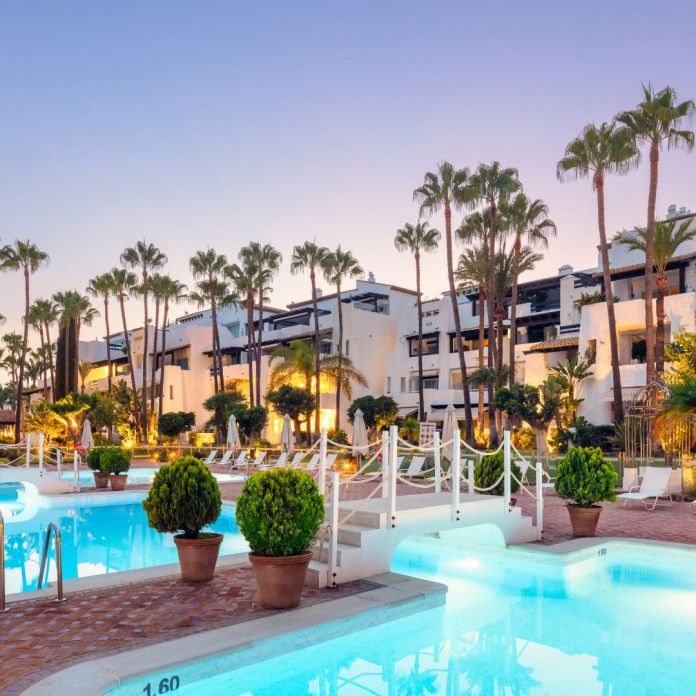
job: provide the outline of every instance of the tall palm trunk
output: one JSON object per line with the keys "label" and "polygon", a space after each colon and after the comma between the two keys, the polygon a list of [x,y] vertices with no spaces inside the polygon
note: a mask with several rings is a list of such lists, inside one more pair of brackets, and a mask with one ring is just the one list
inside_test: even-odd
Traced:
{"label": "tall palm trunk", "polygon": [[253,362],[254,358],[253,339],[253,294],[247,291],[247,345],[248,367],[249,391],[249,400],[250,406],[254,407],[254,367]]}
{"label": "tall palm trunk", "polygon": [[467,443],[473,446],[474,442],[473,436],[471,402],[466,364],[461,334],[461,323],[454,280],[453,251],[451,212],[450,206],[446,203],[445,208],[446,248],[448,282],[455,327],[455,338],[459,360],[465,411],[465,438]]}
{"label": "tall palm trunk", "polygon": [[119,301],[127,356],[128,360],[131,385],[133,396],[134,419],[136,426],[136,437],[140,438],[141,426],[139,406],[134,366],[129,336],[127,326],[124,297],[123,295],[119,295]]}
{"label": "tall palm trunk", "polygon": [[257,335],[256,358],[256,382],[255,386],[256,392],[256,402],[259,406],[261,403],[261,356],[262,346],[263,326],[264,302],[263,281],[261,281],[261,286],[259,290],[259,322]]}
{"label": "tall palm trunk", "polygon": [[109,305],[108,294],[104,294],[104,311],[106,332],[107,336],[106,341],[107,363],[108,374],[107,375],[107,382],[108,394],[111,395],[112,389],[112,367],[110,343],[110,332],[109,309]]}
{"label": "tall palm trunk", "polygon": [[516,312],[518,300],[518,289],[519,273],[521,250],[521,233],[517,231],[515,239],[514,250],[510,313],[509,359],[510,370],[509,385],[511,389],[515,381],[515,351],[517,335],[516,334]]}
{"label": "tall palm trunk", "polygon": [[213,353],[214,373],[217,373],[218,377],[215,382],[215,392],[225,392],[222,355],[217,314],[217,303],[213,279],[211,276],[210,281],[210,287],[214,288],[211,292],[211,313],[213,341]]}
{"label": "tall palm trunk", "polygon": [[656,334],[655,351],[656,377],[659,377],[660,373],[664,370],[665,320],[665,291],[667,279],[664,273],[660,273],[656,279],[657,298],[656,299]]}
{"label": "tall palm trunk", "polygon": [[[166,347],[167,326],[169,306],[168,300],[165,296],[163,312],[162,331],[162,343],[160,363],[159,397],[158,410],[158,423],[163,414],[163,403],[164,397],[165,375]],[[162,445],[163,441],[163,437],[158,424],[158,445]]]}
{"label": "tall palm trunk", "polygon": [[29,314],[30,303],[29,282],[29,268],[25,265],[24,271],[25,310],[24,317],[23,337],[21,358],[17,386],[17,400],[15,416],[15,442],[19,442],[21,434],[21,424],[24,374],[26,357],[28,342]]}
{"label": "tall palm trunk", "polygon": [[160,308],[160,298],[156,296],[155,305],[154,330],[152,359],[153,361],[150,382],[150,413],[152,417],[154,417],[155,409],[155,397],[156,375],[156,365],[158,350],[158,332]]}
{"label": "tall palm trunk", "polygon": [[43,324],[40,321],[37,326],[39,330],[42,359],[42,379],[43,383],[42,394],[43,399],[46,400],[48,392],[47,381],[46,356],[46,350],[44,332]]}
{"label": "tall palm trunk", "polygon": [[316,289],[316,274],[313,266],[310,271],[314,324],[315,369],[314,370],[316,411],[315,409],[315,433],[318,435],[321,429],[320,416],[321,403],[320,374],[320,345],[319,322]]}
{"label": "tall palm trunk", "polygon": [[[495,246],[497,230],[497,208],[493,201],[490,206],[491,214],[491,226],[488,241],[489,267],[487,295],[488,331],[487,364],[489,371],[498,367],[497,362],[497,340],[495,329]],[[487,385],[489,421],[489,442],[490,446],[496,446],[498,441],[498,434],[495,410],[493,405],[494,395],[494,387],[493,380],[489,379]]]}
{"label": "tall palm trunk", "polygon": [[501,370],[503,366],[503,347],[502,343],[503,335],[503,322],[505,313],[504,306],[496,306],[496,334],[498,343],[496,347],[497,355],[497,364]]}
{"label": "tall palm trunk", "polygon": [[147,299],[148,293],[148,274],[146,270],[143,273],[143,297],[144,317],[143,340],[142,386],[143,393],[142,406],[142,436],[143,444],[147,444],[148,440],[148,416],[147,379],[148,337],[148,303]]}
{"label": "tall palm trunk", "polygon": [[659,151],[657,143],[653,142],[650,148],[650,177],[648,203],[645,254],[646,258],[645,265],[645,315],[646,337],[646,380],[649,384],[655,377],[655,336],[653,316],[653,287],[654,265],[654,238],[655,218],[656,196],[658,180]]}
{"label": "tall palm trunk", "polygon": [[341,294],[341,285],[340,282],[336,284],[337,290],[337,307],[339,328],[338,343],[338,350],[339,360],[337,370],[337,381],[335,405],[336,414],[335,417],[335,430],[339,430],[341,422],[340,414],[341,402],[342,371],[343,351],[343,320]]}
{"label": "tall palm trunk", "polygon": [[595,178],[595,187],[597,192],[598,222],[603,272],[603,278],[607,309],[611,358],[612,377],[613,385],[614,415],[616,420],[623,421],[623,402],[620,371],[614,302],[606,234],[605,218],[604,178],[602,173],[596,173]]}
{"label": "tall palm trunk", "polygon": [[[479,340],[478,353],[479,369],[484,368],[484,352],[485,330],[485,314],[484,310],[485,304],[485,286],[481,283],[478,288],[479,296]],[[478,391],[478,402],[477,409],[479,437],[483,440],[484,426],[484,386],[482,382],[479,382]]]}
{"label": "tall palm trunk", "polygon": [[421,292],[420,251],[416,250],[415,256],[416,270],[417,311],[418,315],[418,384],[419,410],[419,421],[423,422],[425,419],[423,379],[423,357],[422,353],[423,327],[422,299]]}
{"label": "tall palm trunk", "polygon": [[50,336],[49,329],[49,325],[48,320],[44,322],[46,336],[47,346],[47,350],[49,362],[49,370],[51,385],[51,402],[55,401],[55,378],[53,358],[53,353]]}
{"label": "tall palm trunk", "polygon": [[72,324],[73,320],[69,318],[65,326],[64,331],[64,395],[67,395],[70,391],[70,358],[71,334]]}

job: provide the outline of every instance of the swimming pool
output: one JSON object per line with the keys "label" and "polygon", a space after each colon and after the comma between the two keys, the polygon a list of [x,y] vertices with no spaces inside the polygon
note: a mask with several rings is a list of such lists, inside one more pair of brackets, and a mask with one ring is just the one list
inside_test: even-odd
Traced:
{"label": "swimming pool", "polygon": [[[153,467],[140,467],[138,468],[131,468],[128,473],[128,484],[147,484],[152,482],[158,469]],[[80,470],[78,473],[78,485],[81,487],[94,487],[94,478],[91,470]],[[239,482],[244,480],[244,476],[240,474],[212,473],[219,483],[228,482]],[[61,478],[69,482],[74,481],[74,474],[71,469],[65,468],[61,473]]]}
{"label": "swimming pool", "polygon": [[108,692],[112,696],[156,692],[161,678],[181,696],[241,695],[424,696],[429,694],[485,696],[494,695],[624,696],[694,694],[692,662],[696,630],[696,562],[692,559],[640,550],[593,550],[591,558],[567,565],[516,553],[461,553],[430,540],[410,542],[399,548],[392,569],[448,584],[447,605],[236,669],[239,658],[223,656],[126,683]]}
{"label": "swimming pool", "polygon": [[[51,498],[27,492],[20,484],[3,484],[0,488],[0,504],[5,520],[5,568],[7,593],[34,591],[37,587],[40,558],[48,523],[55,522],[61,530],[63,570],[64,579],[101,575],[177,562],[178,558],[172,535],[159,533],[149,527],[141,502],[147,492],[142,491],[120,494],[117,501],[111,494],[79,494],[67,500],[60,496]],[[248,551],[248,547],[236,525],[233,506],[224,504],[222,514],[211,529],[224,534],[220,554],[230,554]],[[48,580],[55,581],[55,556],[51,549]]]}

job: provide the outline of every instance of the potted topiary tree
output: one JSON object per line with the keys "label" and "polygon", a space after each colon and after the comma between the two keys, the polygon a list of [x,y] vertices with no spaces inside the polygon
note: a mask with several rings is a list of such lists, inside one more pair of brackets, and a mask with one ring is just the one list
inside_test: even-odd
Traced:
{"label": "potted topiary tree", "polygon": [[147,514],[149,525],[161,533],[173,533],[180,564],[182,580],[189,582],[209,581],[213,578],[222,538],[222,534],[201,532],[204,527],[215,522],[221,513],[221,495],[217,481],[202,461],[190,456],[183,456],[160,468],[156,474],[147,497],[143,502],[143,507]]}
{"label": "potted topiary tree", "polygon": [[619,476],[604,459],[600,448],[574,448],[569,450],[558,466],[555,487],[558,494],[569,501],[567,506],[574,536],[579,537],[595,536],[601,509],[596,503],[603,501],[616,501],[615,487]]}
{"label": "potted topiary tree", "polygon": [[309,562],[312,556],[311,550],[324,517],[324,501],[318,490],[316,482],[309,474],[290,469],[282,469],[256,473],[247,480],[237,501],[236,508],[237,523],[251,550],[249,557],[255,572],[261,607],[279,609],[295,607],[299,604]]}
{"label": "potted topiary tree", "polygon": [[100,457],[100,467],[103,473],[108,475],[112,490],[117,491],[124,490],[127,482],[127,473],[130,468],[130,454],[125,450],[118,447],[104,447]]}
{"label": "potted topiary tree", "polygon": [[[504,482],[501,478],[504,471],[504,455],[501,450],[495,454],[485,457],[475,466],[474,473],[474,484],[476,488],[489,490],[477,491],[483,494],[501,496],[504,494]],[[516,493],[521,485],[517,482],[522,480],[522,474],[520,469],[516,463],[512,460],[511,465],[511,471],[515,478],[511,477],[511,493]],[[516,499],[511,497],[511,504],[516,505]]]}
{"label": "potted topiary tree", "polygon": [[100,489],[108,488],[109,482],[109,473],[101,470],[101,457],[106,447],[96,447],[88,452],[86,459],[88,467],[92,470],[95,482],[95,488]]}

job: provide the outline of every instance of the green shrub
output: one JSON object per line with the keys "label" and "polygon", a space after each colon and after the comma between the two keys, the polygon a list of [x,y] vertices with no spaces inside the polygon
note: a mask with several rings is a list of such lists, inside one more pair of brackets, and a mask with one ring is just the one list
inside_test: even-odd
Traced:
{"label": "green shrub", "polygon": [[576,420],[574,425],[576,429],[572,435],[567,428],[558,429],[552,439],[552,447],[562,453],[568,451],[571,438],[575,447],[588,448],[600,448],[604,452],[617,450],[616,429],[613,424],[595,425],[588,422],[584,417],[580,416]]}
{"label": "green shrub", "polygon": [[339,430],[334,430],[328,433],[328,439],[339,444],[349,444],[348,436],[346,432],[342,429],[337,429]]}
{"label": "green shrub", "polygon": [[519,450],[536,450],[536,440],[535,431],[529,427],[522,427],[517,429],[512,433],[511,440],[513,445]]}
{"label": "green shrub", "polygon": [[162,448],[164,449],[159,450],[157,457],[158,462],[162,463],[166,463],[168,460],[168,452],[166,448]]}
{"label": "green shrub", "polygon": [[100,457],[100,470],[104,473],[117,475],[126,472],[130,469],[130,454],[125,450],[118,447],[103,447],[105,448],[98,448],[102,450]]}
{"label": "green shrub", "polygon": [[149,525],[160,532],[183,533],[185,538],[193,539],[198,538],[201,529],[217,520],[221,511],[221,496],[218,484],[214,476],[200,460],[190,456],[183,456],[160,468],[156,474],[148,495],[143,502],[143,507],[147,514]]}
{"label": "green shrub", "polygon": [[581,507],[590,507],[599,501],[616,501],[615,487],[619,476],[610,465],[604,460],[602,452],[599,448],[572,448],[566,455],[563,460],[559,463],[556,474],[555,489],[560,496]]}
{"label": "green shrub", "polygon": [[103,452],[108,448],[104,447],[96,447],[89,451],[86,458],[86,462],[89,468],[93,471],[97,472],[101,471],[101,459]]}
{"label": "green shrub", "polygon": [[249,544],[251,551],[261,556],[291,556],[303,553],[312,547],[324,518],[324,501],[313,478],[309,474],[289,469],[257,472],[247,480],[236,503],[236,517],[240,530]]}
{"label": "green shrub", "polygon": [[[474,483],[477,488],[487,488],[493,485],[500,477],[503,473],[504,469],[504,455],[502,450],[494,455],[483,457],[481,462],[476,465],[474,471]],[[475,491],[483,494],[502,496],[504,492],[504,481],[500,480],[498,484],[490,490],[484,491]],[[521,480],[521,470],[513,460],[511,463],[511,470],[519,482]],[[511,477],[511,492],[514,493],[519,489],[519,484],[515,479]]]}

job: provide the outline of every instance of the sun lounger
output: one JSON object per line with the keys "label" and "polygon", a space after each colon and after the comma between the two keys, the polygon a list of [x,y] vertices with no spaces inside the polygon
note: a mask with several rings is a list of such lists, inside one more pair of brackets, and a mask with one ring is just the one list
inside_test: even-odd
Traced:
{"label": "sun lounger", "polygon": [[[667,467],[645,467],[644,474],[640,486],[632,486],[628,492],[618,495],[619,498],[624,500],[623,508],[630,501],[636,500],[642,503],[646,509],[654,511],[660,497],[669,498],[669,503],[659,503],[661,504],[672,505],[672,498],[669,488],[669,481],[671,473],[671,468]],[[647,500],[654,498],[652,507],[648,506]]]}
{"label": "sun lounger", "polygon": [[405,472],[399,474],[406,478],[411,477],[415,477],[422,476],[422,472],[425,461],[425,456],[413,456]]}
{"label": "sun lounger", "polygon": [[254,461],[249,464],[249,468],[256,469],[260,468],[264,460],[266,455],[266,451],[265,450],[258,453]]}
{"label": "sun lounger", "polygon": [[281,452],[278,458],[275,462],[269,462],[268,464],[260,466],[260,469],[264,470],[280,468],[286,466],[287,460],[287,452]]}
{"label": "sun lounger", "polygon": [[242,468],[246,462],[246,451],[242,450],[235,461],[229,466],[229,470],[231,471]]}
{"label": "sun lounger", "polygon": [[527,477],[527,473],[529,469],[530,463],[526,460],[516,460],[515,464],[520,468],[521,474],[520,484],[529,485],[529,481]]}
{"label": "sun lounger", "polygon": [[311,472],[319,470],[319,464],[320,454],[314,454],[309,461],[305,467],[298,467],[302,471]]}
{"label": "sun lounger", "polygon": [[222,457],[219,462],[215,462],[223,466],[227,466],[232,458],[233,454],[234,454],[233,450],[229,449],[224,452]]}
{"label": "sun lounger", "polygon": [[289,465],[290,468],[297,468],[299,465],[302,459],[304,458],[305,454],[304,452],[296,452],[292,460]]}
{"label": "sun lounger", "polygon": [[214,463],[218,453],[217,449],[213,450],[212,450],[206,458],[201,461],[206,464],[212,464]]}

